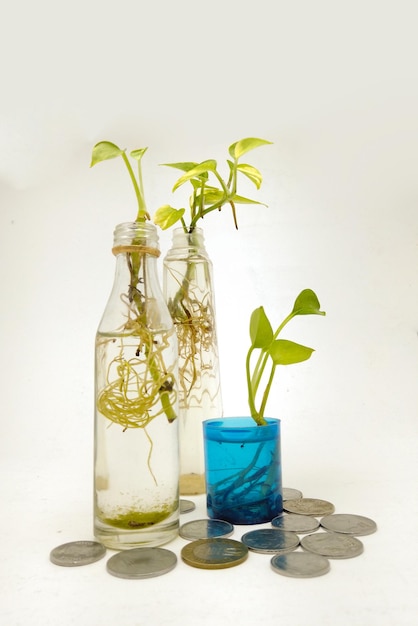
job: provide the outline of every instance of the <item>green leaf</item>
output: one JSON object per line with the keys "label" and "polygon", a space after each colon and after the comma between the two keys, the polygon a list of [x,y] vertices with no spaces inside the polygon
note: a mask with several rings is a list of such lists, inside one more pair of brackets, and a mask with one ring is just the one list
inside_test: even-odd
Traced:
{"label": "green leaf", "polygon": [[258,205],[267,206],[266,204],[247,198],[240,196],[235,194],[228,199],[230,200],[236,204],[253,204]]}
{"label": "green leaf", "polygon": [[262,175],[258,169],[250,165],[246,164],[239,164],[236,169],[243,174],[252,181],[255,185],[258,190],[261,187],[262,181]]}
{"label": "green leaf", "polygon": [[250,319],[250,329],[251,347],[264,349],[269,346],[273,339],[273,331],[270,323],[262,306],[254,310]]}
{"label": "green leaf", "polygon": [[138,149],[131,151],[130,156],[138,161],[140,161],[143,155],[144,155],[148,148],[147,147],[145,148]]}
{"label": "green leaf", "polygon": [[218,163],[214,160],[207,160],[197,165],[191,169],[177,181],[173,188],[173,192],[183,184],[193,178],[198,177],[209,172],[215,171]]}
{"label": "green leaf", "polygon": [[[205,206],[210,205],[216,204],[224,200],[227,201],[227,198],[224,191],[211,187],[206,187],[203,192],[203,199]],[[197,193],[196,197],[197,201],[196,204],[199,204],[200,199],[202,195],[201,193]]]}
{"label": "green leaf", "polygon": [[310,289],[305,289],[296,298],[292,312],[292,314],[297,315],[310,315],[308,314],[326,315],[325,312],[320,310],[320,304],[315,292]]}
{"label": "green leaf", "polygon": [[196,162],[180,162],[178,163],[172,163],[162,164],[163,166],[170,167],[177,169],[187,172],[189,171],[198,165],[198,163]]}
{"label": "green leaf", "polygon": [[314,350],[310,348],[294,342],[281,339],[277,339],[271,343],[268,351],[275,365],[287,365],[302,362],[309,359]]}
{"label": "green leaf", "polygon": [[202,186],[202,181],[205,182],[208,178],[208,174],[206,173],[202,173],[199,178],[194,178],[190,179],[190,182],[196,192],[201,192]]}
{"label": "green leaf", "polygon": [[236,160],[242,156],[249,151],[261,146],[265,145],[272,144],[272,142],[265,140],[257,138],[245,138],[233,144],[229,148],[229,152],[230,156]]}
{"label": "green leaf", "polygon": [[107,141],[101,141],[94,146],[92,153],[92,158],[90,166],[91,167],[100,162],[114,158],[123,154],[125,151],[120,149],[117,145]]}
{"label": "green leaf", "polygon": [[159,226],[163,230],[167,229],[180,220],[184,213],[186,209],[176,209],[168,205],[161,206],[155,213],[153,220],[155,224]]}

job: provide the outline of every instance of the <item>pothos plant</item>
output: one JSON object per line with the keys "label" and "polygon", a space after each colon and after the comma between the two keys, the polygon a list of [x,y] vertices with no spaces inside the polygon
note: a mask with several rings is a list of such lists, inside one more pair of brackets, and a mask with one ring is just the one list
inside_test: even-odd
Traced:
{"label": "pothos plant", "polygon": [[236,204],[262,204],[257,201],[238,194],[238,188],[239,174],[249,179],[259,190],[262,183],[262,176],[259,170],[251,164],[239,162],[243,156],[256,148],[273,143],[259,138],[244,138],[230,145],[228,151],[230,157],[227,161],[227,176],[221,174],[216,160],[210,159],[200,162],[183,162],[164,164],[168,166],[185,172],[175,183],[172,190],[174,192],[186,183],[191,183],[192,190],[189,200],[189,215],[187,219],[185,207],[178,209],[167,204],[160,207],[154,215],[154,222],[164,230],[180,222],[185,232],[192,233],[199,221],[214,211],[220,211],[225,206],[230,206],[235,227],[238,228],[236,209]]}
{"label": "pothos plant", "polygon": [[315,292],[310,289],[305,289],[297,296],[292,310],[274,331],[263,307],[259,307],[252,312],[250,320],[250,336],[251,342],[246,359],[246,374],[248,393],[248,401],[251,416],[257,425],[266,425],[265,410],[276,372],[277,366],[294,364],[308,360],[314,351],[313,349],[286,339],[279,338],[280,333],[289,322],[298,315],[319,315],[324,316],[325,312],[320,310],[320,304]]}
{"label": "pothos plant", "polygon": [[[189,198],[189,218],[184,208],[177,209],[167,204],[160,207],[153,217],[155,224],[165,231],[179,222],[193,244],[193,234],[199,221],[215,211],[221,211],[226,205],[231,208],[234,226],[238,228],[236,204],[258,205],[263,203],[238,194],[238,186],[240,175],[249,180],[259,189],[262,183],[262,175],[256,167],[241,161],[242,157],[252,150],[272,143],[263,139],[250,137],[239,140],[228,147],[227,176],[221,174],[216,160],[210,159],[200,162],[186,162],[170,163],[165,165],[185,172],[174,184],[173,193],[187,182],[191,184],[191,194]],[[180,382],[184,404],[198,376],[199,364],[203,362],[202,351],[209,351],[214,340],[214,312],[207,300],[194,292],[195,264],[191,261],[186,264],[186,271],[181,278],[176,278],[178,287],[174,297],[167,302],[170,313],[177,331],[180,360]],[[124,162],[135,192],[137,207],[135,222],[141,223],[151,219],[145,200],[142,171],[142,159],[148,148],[133,149],[127,156],[126,150],[109,141],[102,141],[93,146],[91,166],[104,161],[120,157]],[[101,411],[110,419],[127,427],[145,426],[149,420],[149,410],[145,407],[136,407],[136,416],[143,414],[141,418],[127,418],[130,413],[130,402],[126,394],[119,403],[115,402],[114,392],[117,387],[125,388],[125,377],[133,371],[127,362],[122,379],[112,380],[100,398]],[[143,327],[144,316],[142,295],[138,285],[138,276],[142,261],[141,254],[134,252],[127,252],[127,259],[130,272],[129,298],[137,330]],[[155,379],[155,373],[160,369],[154,365],[151,369],[154,374],[154,384],[152,388],[160,399],[168,418],[174,419],[168,390],[171,385],[170,381]],[[150,354],[155,352],[151,336],[144,344],[149,346]],[[135,172],[129,156],[137,166]]]}
{"label": "pothos plant", "polygon": [[[136,175],[125,150],[108,141],[102,141],[95,145],[92,152],[91,166],[120,156],[124,161],[134,188],[137,201],[137,211],[134,223],[138,223],[138,231],[128,246],[121,246],[120,252],[125,254],[130,278],[126,293],[121,297],[127,309],[125,322],[122,329],[118,329],[118,348],[112,361],[108,364],[106,383],[103,388],[98,390],[96,401],[99,412],[111,421],[121,426],[124,431],[133,428],[142,428],[147,435],[146,428],[153,419],[161,414],[165,414],[170,423],[178,417],[175,408],[177,390],[172,372],[166,365],[164,357],[164,348],[167,344],[168,338],[164,337],[158,342],[147,321],[148,312],[144,274],[145,255],[143,238],[139,225],[150,219],[145,200],[142,177],[141,160],[147,148],[134,150],[130,154],[131,158],[138,163]],[[103,343],[103,351],[109,342],[116,342],[116,338],[99,337],[99,348]],[[128,337],[133,341],[126,342]]]}
{"label": "pothos plant", "polygon": [[[230,145],[223,173],[216,160],[208,159],[201,162],[190,161],[164,164],[167,166],[184,172],[171,189],[173,193],[187,184],[189,188],[188,208],[176,208],[168,204],[161,206],[154,215],[153,220],[161,229],[166,230],[174,226],[179,227],[183,230],[190,254],[182,262],[165,262],[165,271],[167,298],[167,304],[177,332],[179,355],[180,407],[188,409],[190,403],[196,404],[196,397],[191,401],[193,391],[205,391],[216,405],[215,398],[219,390],[213,370],[217,357],[217,347],[214,305],[210,272],[198,269],[201,261],[196,254],[200,240],[196,229],[210,214],[214,214],[226,207],[230,209],[234,226],[238,229],[237,205],[261,205],[259,201],[241,195],[238,190],[241,179],[247,179],[259,190],[262,183],[262,173],[253,165],[242,162],[243,157],[252,150],[272,143],[264,139],[249,137],[240,140]],[[209,390],[211,378],[216,382],[213,390]],[[203,376],[207,377],[207,384],[203,383]]]}

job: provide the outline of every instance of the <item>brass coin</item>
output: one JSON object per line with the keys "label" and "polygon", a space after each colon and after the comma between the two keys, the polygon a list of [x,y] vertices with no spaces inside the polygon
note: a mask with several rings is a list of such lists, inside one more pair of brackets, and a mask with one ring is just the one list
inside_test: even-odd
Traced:
{"label": "brass coin", "polygon": [[325,500],[310,498],[301,498],[284,502],[283,507],[285,511],[291,513],[315,516],[323,516],[332,514],[336,510],[333,504]]}
{"label": "brass coin", "polygon": [[248,548],[241,542],[227,538],[217,537],[197,540],[190,543],[183,547],[181,551],[181,556],[184,562],[193,567],[204,569],[223,569],[235,566],[244,562],[248,556]]}

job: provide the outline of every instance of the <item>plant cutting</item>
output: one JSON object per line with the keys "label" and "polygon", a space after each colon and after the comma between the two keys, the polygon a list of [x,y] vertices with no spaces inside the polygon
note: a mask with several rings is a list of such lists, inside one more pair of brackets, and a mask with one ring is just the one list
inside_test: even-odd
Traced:
{"label": "plant cutting", "polygon": [[113,287],[96,335],[95,363],[95,536],[107,546],[118,549],[165,543],[176,536],[179,522],[178,463],[178,423],[177,342],[174,327],[158,281],[156,260],[159,255],[157,228],[151,223],[144,196],[140,162],[147,148],[131,151],[130,158],[138,164],[136,175],[126,152],[113,143],[104,141],[93,147],[91,166],[116,157],[122,158],[134,187],[137,203],[136,220],[115,226],[113,251],[116,258],[116,269]]}
{"label": "plant cutting", "polygon": [[278,366],[285,366],[302,362],[310,358],[314,350],[310,348],[279,336],[287,324],[294,318],[301,315],[324,315],[315,292],[306,288],[297,296],[292,310],[274,331],[263,307],[254,310],[250,319],[250,342],[245,365],[250,416],[239,418],[212,419],[204,421],[207,503],[209,516],[240,524],[253,524],[269,521],[282,512],[281,459],[280,446],[280,419],[265,416],[266,407]]}
{"label": "plant cutting", "polygon": [[222,416],[222,398],[220,381],[213,283],[213,267],[205,248],[203,230],[200,225],[212,214],[218,213],[226,207],[231,211],[233,225],[238,229],[237,208],[238,204],[257,205],[261,203],[239,193],[240,182],[244,179],[251,181],[258,191],[262,183],[262,175],[255,166],[242,162],[243,157],[252,150],[272,143],[258,138],[245,138],[229,146],[224,175],[216,160],[210,158],[200,163],[192,161],[165,164],[183,172],[174,185],[173,193],[185,186],[189,187],[188,209],[176,208],[167,204],[159,208],[154,215],[154,222],[164,230],[173,227],[173,245],[164,259],[163,284],[165,296],[177,333],[179,356],[180,457],[181,461],[180,489],[183,494],[203,493],[205,489],[204,472],[204,457],[201,425],[204,419]]}

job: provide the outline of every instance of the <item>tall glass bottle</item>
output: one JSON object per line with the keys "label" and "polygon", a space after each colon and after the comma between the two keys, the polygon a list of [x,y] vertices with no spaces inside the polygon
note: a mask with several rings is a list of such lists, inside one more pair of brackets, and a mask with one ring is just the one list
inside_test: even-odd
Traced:
{"label": "tall glass bottle", "polygon": [[180,470],[180,493],[185,495],[205,493],[205,475],[203,437],[203,420],[222,416],[222,401],[220,381],[212,265],[205,248],[203,231],[199,227],[188,233],[179,227],[173,231],[172,247],[165,256],[163,267],[163,292],[177,332],[179,360]]}
{"label": "tall glass bottle", "polygon": [[177,536],[179,523],[179,468],[177,342],[172,320],[159,285],[156,263],[159,252],[157,227],[147,222],[120,223],[115,229],[113,253],[116,257],[116,269],[113,287],[96,335],[95,360],[95,444],[94,467],[94,532],[97,540],[114,549],[162,545]]}

